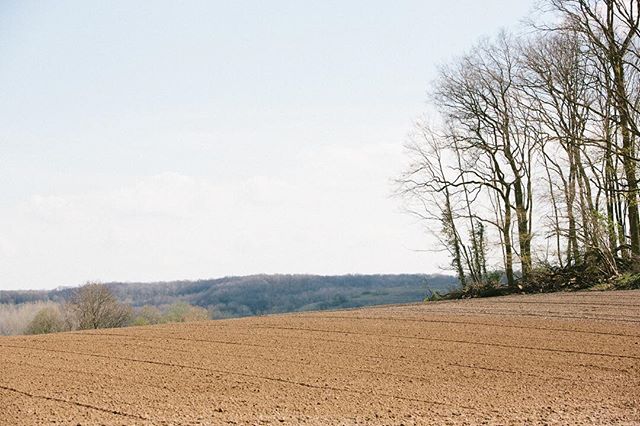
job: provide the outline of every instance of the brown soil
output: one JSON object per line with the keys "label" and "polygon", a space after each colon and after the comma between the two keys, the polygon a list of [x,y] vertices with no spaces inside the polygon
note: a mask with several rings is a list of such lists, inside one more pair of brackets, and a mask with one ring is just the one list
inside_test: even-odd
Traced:
{"label": "brown soil", "polygon": [[0,337],[0,424],[303,424],[640,424],[640,291],[614,292],[588,292],[508,297],[274,316],[27,337]]}

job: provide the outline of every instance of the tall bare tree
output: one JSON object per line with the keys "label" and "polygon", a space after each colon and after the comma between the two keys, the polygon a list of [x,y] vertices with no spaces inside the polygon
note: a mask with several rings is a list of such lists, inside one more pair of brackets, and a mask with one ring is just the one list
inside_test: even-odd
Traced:
{"label": "tall bare tree", "polygon": [[532,270],[532,252],[531,212],[533,207],[532,158],[535,142],[531,135],[526,111],[522,107],[522,92],[518,82],[519,66],[513,40],[503,32],[494,43],[483,42],[453,65],[442,69],[435,90],[435,99],[446,119],[457,131],[460,148],[472,162],[460,172],[458,181],[470,185],[479,185],[494,191],[502,201],[503,239],[506,249],[505,264],[508,272],[511,265],[511,212],[515,212],[518,246],[522,275],[526,279]]}

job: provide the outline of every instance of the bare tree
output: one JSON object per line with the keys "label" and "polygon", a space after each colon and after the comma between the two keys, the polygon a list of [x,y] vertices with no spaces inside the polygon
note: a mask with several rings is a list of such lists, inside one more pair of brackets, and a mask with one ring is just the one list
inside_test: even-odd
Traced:
{"label": "bare tree", "polygon": [[495,43],[483,42],[451,66],[442,69],[435,90],[435,99],[450,126],[456,129],[458,144],[468,165],[460,171],[457,183],[468,187],[475,185],[494,191],[501,201],[502,210],[499,216],[503,223],[499,224],[505,249],[505,266],[509,282],[513,285],[512,270],[511,221],[515,212],[519,253],[522,275],[526,280],[532,268],[531,242],[532,238],[531,214],[533,209],[532,158],[536,142],[526,110],[522,108],[522,94],[517,76],[520,72],[516,49],[511,37],[502,32]]}
{"label": "bare tree", "polygon": [[[573,32],[546,34],[534,41],[523,46],[525,69],[525,87],[528,97],[528,107],[533,113],[531,118],[542,126],[544,135],[540,148],[541,155],[549,182],[549,194],[554,204],[554,211],[556,222],[554,232],[559,235],[565,233],[567,237],[566,262],[570,265],[580,261],[579,229],[581,229],[583,243],[593,249],[598,249],[590,236],[596,231],[595,210],[593,204],[591,182],[586,172],[583,159],[587,145],[587,128],[590,117],[590,107],[593,102],[590,88],[594,79],[588,73],[588,67],[581,51],[580,41]],[[560,224],[557,192],[563,194],[567,229]],[[577,209],[580,213],[581,222],[576,214]]]}
{"label": "bare tree", "polygon": [[77,318],[79,329],[93,329],[122,327],[128,325],[132,317],[132,309],[129,305],[118,302],[115,297],[106,285],[98,283],[87,283],[76,291],[70,302],[70,305]]}
{"label": "bare tree", "polygon": [[436,133],[431,127],[423,123],[417,123],[411,142],[406,145],[411,159],[411,163],[408,169],[397,181],[399,185],[399,193],[417,207],[410,207],[408,211],[427,222],[429,231],[438,239],[440,244],[451,256],[451,265],[455,271],[460,283],[464,287],[467,283],[467,279],[464,264],[464,245],[457,224],[457,216],[454,205],[454,197],[456,189],[451,186],[446,166],[444,138]]}

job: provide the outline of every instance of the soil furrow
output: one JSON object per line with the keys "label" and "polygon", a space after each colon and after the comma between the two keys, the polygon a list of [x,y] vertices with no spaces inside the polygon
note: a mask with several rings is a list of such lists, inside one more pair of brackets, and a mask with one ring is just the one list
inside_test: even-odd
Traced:
{"label": "soil furrow", "polygon": [[[498,347],[512,349],[553,352],[584,355],[591,356],[597,356],[617,358],[627,359],[640,360],[640,356],[594,352],[570,350],[562,349],[544,348],[504,344],[487,342],[480,342],[450,339],[422,337],[386,334],[385,337],[389,337],[403,339],[442,342],[483,346]],[[324,329],[298,328],[294,327],[285,327],[263,326],[265,328],[302,331],[307,332],[317,332],[352,335],[380,336],[380,334],[374,333],[365,333],[361,332]]]}
{"label": "soil furrow", "polygon": [[482,327],[494,327],[518,329],[526,330],[547,331],[566,333],[573,333],[597,335],[623,337],[640,337],[640,334],[632,334],[609,332],[604,332],[585,330],[579,330],[567,329],[539,326],[532,326],[512,325],[496,323],[488,323],[468,321],[439,320],[431,319],[407,318],[381,317],[372,316],[368,317],[343,316],[329,315],[309,315],[308,318],[349,320],[372,321],[379,320],[397,322],[414,322],[422,324],[426,323],[445,324],[468,325]]}
{"label": "soil furrow", "polygon": [[24,391],[4,385],[0,384],[0,389],[20,394],[28,397],[33,398],[62,403],[69,404],[102,412],[139,420],[151,421],[151,419],[147,417],[126,413],[116,410],[109,409],[96,406],[54,397],[42,395],[37,395]]}

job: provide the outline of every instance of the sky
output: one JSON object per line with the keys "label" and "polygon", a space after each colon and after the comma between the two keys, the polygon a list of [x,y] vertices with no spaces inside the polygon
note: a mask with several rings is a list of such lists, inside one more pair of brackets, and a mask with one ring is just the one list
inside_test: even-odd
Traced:
{"label": "sky", "polygon": [[0,10],[0,289],[37,289],[80,284],[87,281],[159,281],[267,273],[439,273],[448,262],[444,255],[428,251],[435,244],[420,222],[403,212],[401,199],[393,197],[393,182],[408,161],[402,148],[416,118],[428,110],[427,90],[439,67],[468,49],[481,38],[514,26],[532,10],[533,0],[460,0],[445,2],[436,0],[220,1],[1,1]]}

